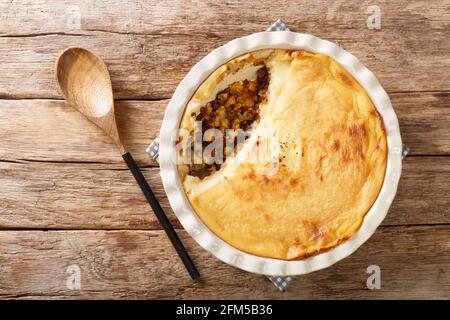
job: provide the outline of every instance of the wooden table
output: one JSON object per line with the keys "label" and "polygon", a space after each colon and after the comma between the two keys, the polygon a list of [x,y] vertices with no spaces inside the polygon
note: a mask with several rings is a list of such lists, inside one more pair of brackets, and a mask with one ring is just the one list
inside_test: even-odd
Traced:
{"label": "wooden table", "polygon": [[[276,5],[269,1],[130,1],[126,4],[121,1],[52,1],[37,0],[33,1],[1,1],[0,9],[0,298],[295,298],[318,299],[450,298],[450,1],[283,1]],[[372,238],[350,257],[325,270],[296,278],[285,293],[280,292],[264,277],[237,270],[217,260],[198,246],[183,230],[170,209],[162,188],[157,165],[143,151],[158,132],[165,108],[177,84],[192,66],[210,51],[232,39],[265,29],[277,18],[283,19],[293,31],[306,32],[336,42],[356,56],[375,73],[389,94],[400,121],[403,140],[412,150],[406,159],[397,196],[386,219]],[[62,100],[53,75],[54,62],[58,52],[69,46],[79,46],[91,49],[104,58],[110,70],[117,103],[118,124],[125,143],[135,156],[190,252],[202,275],[201,282],[192,283],[135,182],[109,140]],[[381,290],[369,290],[366,285],[368,265],[378,265],[381,269]],[[366,24],[369,5],[378,5],[381,11],[381,29],[369,29]],[[80,291],[73,278],[80,271]]]}

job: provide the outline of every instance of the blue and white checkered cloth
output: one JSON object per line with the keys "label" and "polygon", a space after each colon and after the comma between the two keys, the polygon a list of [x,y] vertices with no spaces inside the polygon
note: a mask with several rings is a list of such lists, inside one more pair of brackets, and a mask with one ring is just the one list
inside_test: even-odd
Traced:
{"label": "blue and white checkered cloth", "polygon": [[[271,276],[267,275],[266,277],[281,291],[285,291],[289,282],[294,278],[291,276],[287,276],[283,277],[279,276]],[[160,140],[158,135],[149,146],[146,151],[150,157],[157,161],[159,160],[159,148]],[[269,27],[266,31],[289,31],[289,29],[282,20],[279,19]]]}

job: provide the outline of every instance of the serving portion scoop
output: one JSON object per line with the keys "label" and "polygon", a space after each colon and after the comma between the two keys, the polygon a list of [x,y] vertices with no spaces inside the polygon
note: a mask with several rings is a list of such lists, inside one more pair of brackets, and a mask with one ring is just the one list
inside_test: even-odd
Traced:
{"label": "serving portion scoop", "polygon": [[121,153],[124,160],[137,182],[154,212],[180,257],[192,279],[196,279],[200,276],[182,243],[160,205],[133,158],[121,142],[116,123],[114,109],[114,102],[111,81],[107,67],[101,59],[91,52],[85,49],[79,48],[68,48],[59,55],[56,64],[56,78],[62,92],[69,104],[76,109],[105,132],[112,140],[116,145]]}

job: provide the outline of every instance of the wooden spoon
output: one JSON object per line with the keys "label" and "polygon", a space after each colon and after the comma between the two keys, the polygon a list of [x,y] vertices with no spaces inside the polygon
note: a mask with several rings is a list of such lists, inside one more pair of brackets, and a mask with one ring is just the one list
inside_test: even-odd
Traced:
{"label": "wooden spoon", "polygon": [[177,252],[193,280],[198,278],[199,274],[188,254],[156,198],[130,153],[127,152],[120,139],[115,119],[114,108],[114,102],[110,77],[106,66],[102,60],[90,51],[80,48],[68,48],[59,55],[56,64],[56,77],[61,90],[69,104],[80,112],[89,120],[95,124],[105,132],[117,146],[129,168]]}

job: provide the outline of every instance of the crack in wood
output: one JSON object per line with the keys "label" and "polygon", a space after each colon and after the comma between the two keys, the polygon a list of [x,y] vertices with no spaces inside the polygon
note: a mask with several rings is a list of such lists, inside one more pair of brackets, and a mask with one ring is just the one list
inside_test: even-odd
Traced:
{"label": "crack in wood", "polygon": [[[62,97],[42,96],[30,96],[14,95],[0,94],[0,101],[3,100],[7,101],[10,100],[16,101],[19,100],[30,100],[43,101],[47,100],[52,101],[66,101]],[[127,96],[125,97],[120,97],[114,98],[114,101],[121,102],[161,102],[165,101],[169,102],[171,96],[146,97],[140,96]],[[446,95],[450,94],[450,89],[441,89],[437,90],[415,90],[407,91],[409,90],[397,91],[393,90],[387,91],[388,95],[403,95],[426,94],[441,94]]]}
{"label": "crack in wood", "polygon": [[143,36],[155,37],[178,36],[186,37],[199,36],[205,38],[216,38],[220,39],[221,35],[211,32],[186,33],[178,32],[143,32],[121,31],[117,31],[102,29],[97,29],[84,28],[76,31],[81,31],[81,33],[71,32],[65,32],[61,31],[36,33],[22,34],[0,34],[0,38],[31,38],[35,37],[58,36],[95,36],[95,33],[117,34],[120,35]]}
{"label": "crack in wood", "polygon": [[[64,228],[39,228],[29,227],[31,228],[17,227],[18,228],[12,227],[4,228],[0,227],[0,233],[5,232],[15,232],[19,231],[28,232],[34,231],[39,232],[100,232],[117,232],[122,231],[145,232],[159,232],[165,230],[159,227],[147,228],[125,228],[121,227],[115,228],[80,228],[76,227]],[[416,224],[382,224],[376,229],[403,228],[435,228],[446,227],[450,226],[450,222],[448,223],[436,223],[422,224],[424,223]],[[175,231],[185,231],[184,227],[174,226]]]}
{"label": "crack in wood", "polygon": [[[87,161],[80,161],[58,160],[52,160],[30,159],[26,159],[20,158],[15,160],[7,159],[0,159],[0,163],[27,164],[27,163],[58,164],[79,164],[84,165],[82,164],[93,165],[97,164],[100,165],[113,165],[122,164],[122,162],[109,162]],[[124,164],[124,168],[86,168],[89,170],[104,170],[125,171],[129,170]],[[147,169],[160,167],[156,161],[154,164],[140,165],[140,169]]]}
{"label": "crack in wood", "polygon": [[93,36],[92,34],[80,33],[57,32],[45,32],[45,33],[25,34],[0,34],[0,38],[32,38],[36,37],[57,36],[72,36],[81,37],[81,36],[85,37]]}

